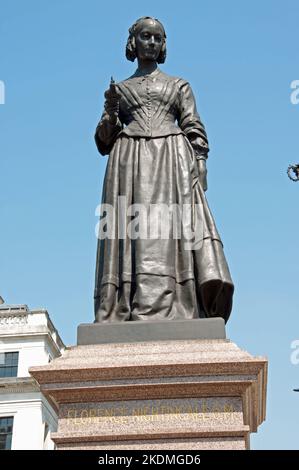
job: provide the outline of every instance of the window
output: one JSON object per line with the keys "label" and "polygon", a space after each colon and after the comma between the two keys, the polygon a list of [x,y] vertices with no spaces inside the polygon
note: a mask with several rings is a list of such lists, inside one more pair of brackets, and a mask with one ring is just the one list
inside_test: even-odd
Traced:
{"label": "window", "polygon": [[18,362],[19,354],[18,352],[9,352],[5,353],[0,353],[0,378],[9,377],[17,377]]}
{"label": "window", "polygon": [[13,417],[0,417],[0,450],[10,450],[11,448],[12,435],[13,427]]}

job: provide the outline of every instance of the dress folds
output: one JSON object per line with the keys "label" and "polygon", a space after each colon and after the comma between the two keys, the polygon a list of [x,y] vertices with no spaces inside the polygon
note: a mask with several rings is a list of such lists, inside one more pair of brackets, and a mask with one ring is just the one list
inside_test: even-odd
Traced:
{"label": "dress folds", "polygon": [[142,76],[135,75],[116,85],[121,96],[118,122],[112,126],[105,111],[96,130],[95,138],[100,153],[109,155],[104,182],[96,267],[95,289],[96,321],[105,322],[139,320],[185,319],[220,316],[227,320],[232,308],[233,285],[223,250],[222,243],[198,177],[198,159],[207,157],[208,147],[206,132],[197,112],[194,97],[189,83],[184,80],[168,76],[158,69],[151,74]]}

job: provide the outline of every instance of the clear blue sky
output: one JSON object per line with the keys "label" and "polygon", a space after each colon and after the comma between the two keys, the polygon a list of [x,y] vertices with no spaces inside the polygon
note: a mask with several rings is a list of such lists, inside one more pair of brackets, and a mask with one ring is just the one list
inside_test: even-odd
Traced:
{"label": "clear blue sky", "polygon": [[290,83],[299,78],[298,61],[298,27],[299,5],[297,0],[254,0],[243,2],[236,0],[199,0],[180,2],[154,0],[146,7],[140,1],[58,0],[0,0],[0,78],[6,85],[6,103],[0,107],[0,293],[8,303],[27,303],[31,308],[46,307],[66,344],[75,344],[77,324],[93,321],[93,285],[96,247],[94,210],[99,202],[106,158],[98,155],[93,139],[94,129],[102,109],[104,92],[112,74],[116,81],[129,76],[136,66],[125,59],[124,50],[128,27],[141,15],[157,16],[165,25],[168,37],[168,58],[162,69],[166,72],[189,80],[195,92],[199,109],[210,139],[209,182],[208,199],[224,242],[226,253],[236,287],[234,309],[227,328],[228,337],[250,353],[269,357],[267,420],[252,438],[252,447],[258,449],[299,449],[299,395],[291,390],[299,385],[299,367],[290,363],[291,342],[299,337],[299,253],[297,247],[299,224],[298,214],[299,184],[291,182],[286,175],[287,165],[299,161],[298,142],[299,106],[292,105]]}

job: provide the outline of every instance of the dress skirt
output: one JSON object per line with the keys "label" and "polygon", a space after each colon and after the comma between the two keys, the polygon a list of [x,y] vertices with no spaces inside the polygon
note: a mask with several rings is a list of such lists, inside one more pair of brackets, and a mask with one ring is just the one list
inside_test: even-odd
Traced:
{"label": "dress skirt", "polygon": [[158,138],[145,138],[120,135],[116,141],[109,156],[104,182],[99,227],[95,285],[96,321],[105,322],[136,320],[159,320],[188,319],[219,316],[228,319],[232,306],[233,285],[224,254],[222,244],[204,194],[198,180],[197,162],[191,145],[184,133]]}

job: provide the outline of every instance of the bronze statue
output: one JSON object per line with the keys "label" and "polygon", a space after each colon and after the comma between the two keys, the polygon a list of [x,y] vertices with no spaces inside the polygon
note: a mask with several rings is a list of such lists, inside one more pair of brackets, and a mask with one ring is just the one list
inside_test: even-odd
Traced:
{"label": "bronze statue", "polygon": [[[166,62],[166,35],[163,25],[156,18],[142,17],[130,28],[126,51],[127,60],[134,61],[137,57],[138,67],[132,76],[118,83],[111,80],[110,88],[105,92],[105,109],[96,130],[95,138],[98,150],[103,155],[109,154],[104,184],[102,201],[103,207],[114,207],[113,232],[103,230],[98,242],[95,288],[95,322],[115,322],[133,320],[156,320],[189,319],[220,316],[227,321],[232,307],[233,285],[223,251],[222,243],[206,200],[204,192],[207,188],[206,173],[206,162],[209,150],[206,132],[197,112],[195,100],[189,83],[182,79],[169,76],[160,70],[156,64]],[[177,225],[183,232],[178,235],[177,230],[154,210],[159,205],[164,208],[168,206],[171,222],[179,220],[173,215],[173,207],[192,208]],[[144,220],[144,207],[147,214],[152,207],[154,216],[150,219],[150,229],[162,224],[163,236],[148,237],[140,228]],[[139,214],[138,223],[132,224],[133,219],[132,204]],[[191,244],[185,230],[190,229],[192,237]],[[103,210],[101,221],[108,214]]]}

